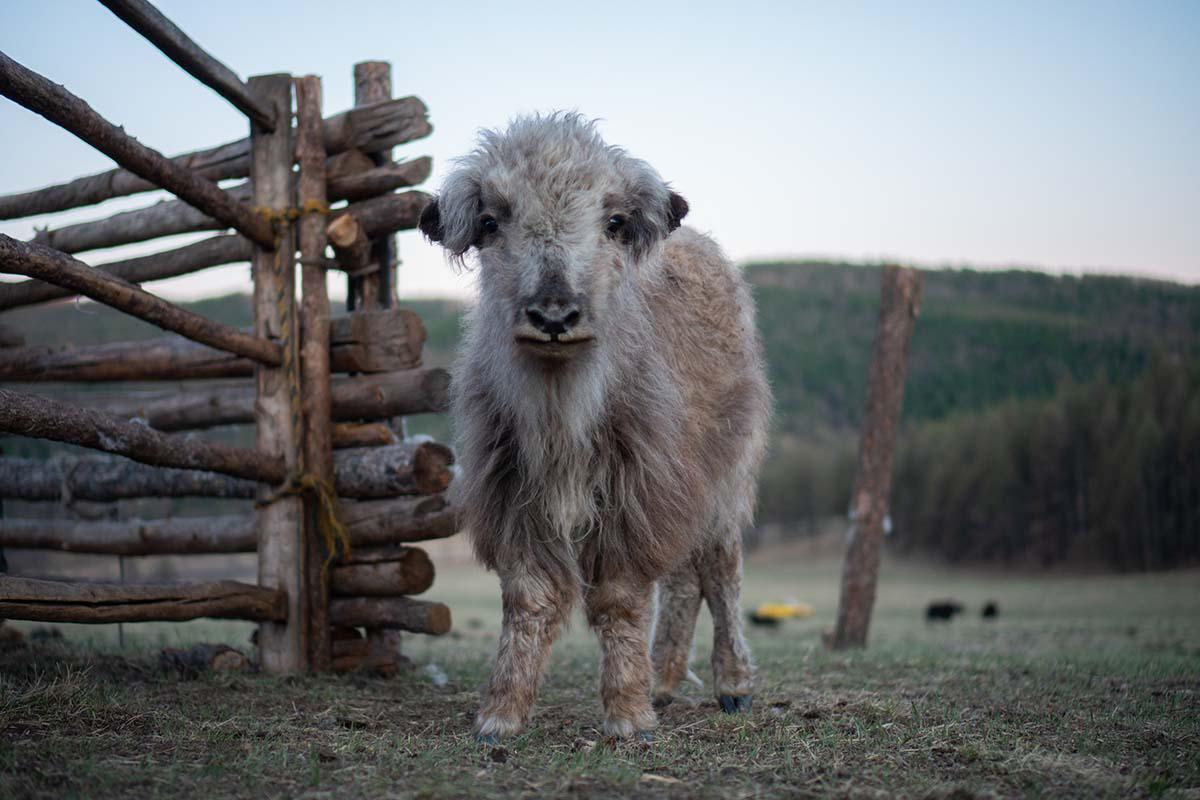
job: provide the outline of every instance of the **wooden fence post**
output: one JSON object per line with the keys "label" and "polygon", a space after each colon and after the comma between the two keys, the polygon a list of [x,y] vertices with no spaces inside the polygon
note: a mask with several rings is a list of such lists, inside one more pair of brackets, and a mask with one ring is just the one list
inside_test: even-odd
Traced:
{"label": "wooden fence post", "polygon": [[[299,240],[302,269],[302,323],[301,364],[304,392],[304,463],[306,472],[332,488],[334,480],[331,428],[332,396],[330,373],[330,309],[326,280],[325,237],[326,173],[321,111],[322,95],[320,77],[306,76],[295,80],[297,115],[297,153],[299,164],[299,201],[304,212],[299,221]],[[328,612],[328,585],[325,561],[328,556],[321,532],[321,496],[310,493],[305,498],[305,533],[309,606],[310,667],[315,671],[332,670],[331,633]]]}
{"label": "wooden fence post", "polygon": [[[296,470],[300,462],[300,403],[296,359],[294,232],[286,219],[275,218],[278,244],[273,252],[256,246],[253,258],[255,334],[286,343],[282,367],[257,369],[255,415],[258,451],[283,457],[288,471]],[[301,498],[287,495],[258,508],[258,586],[285,591],[287,606],[286,622],[263,622],[258,641],[262,669],[271,673],[302,671],[308,663],[307,598]],[[257,96],[274,108],[277,120],[286,121],[269,134],[251,124],[251,174],[255,206],[281,211],[293,205],[292,177],[293,143],[291,137],[291,75],[274,74],[249,78],[249,87]],[[262,495],[276,488],[265,484],[259,488]]]}
{"label": "wooden fence post", "polygon": [[[386,234],[371,243],[371,254],[378,271],[356,278],[350,276],[347,296],[348,310],[393,307],[396,295],[395,278],[396,247],[394,237]],[[392,93],[391,66],[388,61],[367,61],[354,64],[355,106],[363,106],[391,99]],[[391,161],[390,150],[368,154],[378,166]]]}
{"label": "wooden fence post", "polygon": [[836,627],[830,643],[833,649],[865,646],[876,592],[882,537],[892,479],[892,466],[911,336],[919,306],[922,276],[917,270],[888,265],[883,268],[881,306],[871,362],[869,384],[858,458],[858,469],[851,501],[851,523],[848,548],[844,562]]}

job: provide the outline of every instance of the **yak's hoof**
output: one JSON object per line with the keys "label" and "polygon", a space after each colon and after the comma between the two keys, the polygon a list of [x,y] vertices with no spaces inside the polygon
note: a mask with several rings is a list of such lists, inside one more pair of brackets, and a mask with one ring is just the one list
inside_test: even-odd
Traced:
{"label": "yak's hoof", "polygon": [[750,713],[752,709],[752,695],[718,695],[718,701],[722,711],[727,714],[746,713]]}
{"label": "yak's hoof", "polygon": [[654,708],[659,709],[667,707],[673,702],[674,698],[672,694],[666,693],[658,694],[653,698],[652,704]]}
{"label": "yak's hoof", "polygon": [[484,734],[475,732],[474,737],[475,742],[482,745],[493,746],[500,744],[501,738],[499,734],[495,733]]}

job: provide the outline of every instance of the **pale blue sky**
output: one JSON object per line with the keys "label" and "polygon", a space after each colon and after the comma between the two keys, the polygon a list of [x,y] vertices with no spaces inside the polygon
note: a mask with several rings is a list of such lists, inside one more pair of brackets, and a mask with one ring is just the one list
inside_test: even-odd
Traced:
{"label": "pale blue sky", "polygon": [[[692,224],[711,232],[738,260],[782,256],[886,257],[921,264],[1023,265],[1058,271],[1101,271],[1200,280],[1200,2],[812,3],[431,3],[160,1],[164,13],[242,76],[280,71],[323,75],[327,114],[351,105],[353,62],[375,58],[394,63],[396,94],[418,94],[430,107],[433,137],[397,150],[397,156],[433,155],[435,187],[480,127],[499,126],[516,113],[569,108],[600,119],[606,137],[649,161],[690,200]],[[0,0],[0,51],[63,84],[147,143],[170,154],[245,136],[242,115],[172,65],[97,3],[86,0]],[[107,160],[44,120],[0,98],[0,192],[27,189],[109,167]],[[402,294],[466,294],[472,278],[453,274],[436,250],[411,233],[401,236]],[[248,287],[247,268],[230,267],[154,286],[166,296],[191,296]],[[147,201],[145,197],[75,213],[78,220]],[[9,222],[0,231],[27,237],[31,223]]]}

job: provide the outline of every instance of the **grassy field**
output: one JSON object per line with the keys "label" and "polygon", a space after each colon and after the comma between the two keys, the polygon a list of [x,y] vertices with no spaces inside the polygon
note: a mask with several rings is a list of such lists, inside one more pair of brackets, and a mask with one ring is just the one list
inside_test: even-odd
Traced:
{"label": "grassy field", "polygon": [[[795,597],[817,607],[813,618],[750,634],[762,675],[753,716],[723,717],[706,691],[695,686],[662,713],[658,741],[652,745],[607,742],[597,732],[596,645],[579,623],[556,650],[532,729],[495,750],[472,743],[469,728],[499,626],[496,580],[469,567],[443,567],[431,596],[453,605],[457,633],[437,640],[412,636],[406,644],[415,669],[390,681],[357,674],[333,678],[218,675],[188,681],[158,671],[155,648],[202,640],[244,644],[250,627],[217,623],[127,626],[123,651],[112,629],[63,626],[63,643],[12,646],[0,655],[0,797],[454,797],[637,796],[700,797],[909,796],[913,797],[1066,796],[1200,797],[1200,571],[1134,576],[1037,576],[949,571],[913,564],[886,564],[870,649],[843,655],[823,651],[819,632],[833,620],[838,565],[827,560],[805,561],[778,550],[754,556],[747,567],[746,603]],[[951,624],[926,625],[923,604],[940,595],[961,599],[968,612]],[[702,617],[695,669],[707,679],[708,621]],[[977,612],[988,598],[1001,606],[998,620],[982,621]],[[450,680],[438,687],[428,675],[440,669]]]}

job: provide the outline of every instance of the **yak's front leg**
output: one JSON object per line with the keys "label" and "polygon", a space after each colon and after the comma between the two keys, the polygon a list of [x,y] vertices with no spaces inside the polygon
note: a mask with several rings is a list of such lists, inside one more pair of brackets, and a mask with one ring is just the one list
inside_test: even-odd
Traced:
{"label": "yak's front leg", "polygon": [[501,573],[503,624],[495,665],[475,723],[476,738],[485,742],[497,742],[500,737],[518,732],[529,720],[551,647],[568,617],[576,596],[572,591],[557,587],[549,581],[522,570]]}
{"label": "yak's front leg", "polygon": [[638,735],[648,740],[657,724],[651,701],[652,669],[648,641],[652,584],[647,582],[605,580],[590,588],[585,597],[588,622],[598,633],[602,652],[600,688],[605,717],[603,729],[606,734],[623,738]]}

